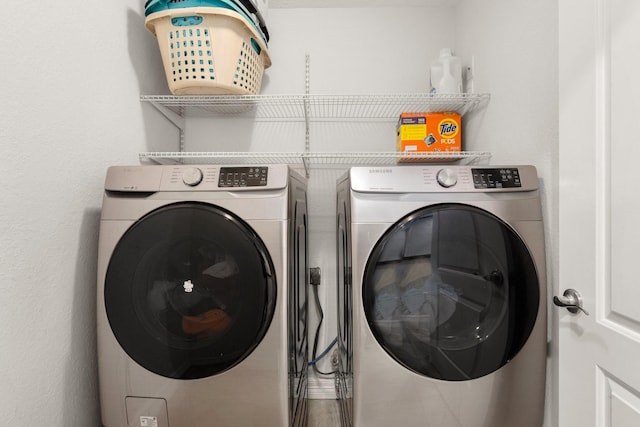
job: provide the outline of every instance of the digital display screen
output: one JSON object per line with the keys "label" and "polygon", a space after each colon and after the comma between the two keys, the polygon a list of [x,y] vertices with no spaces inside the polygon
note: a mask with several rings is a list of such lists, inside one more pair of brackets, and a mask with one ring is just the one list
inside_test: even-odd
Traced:
{"label": "digital display screen", "polygon": [[475,189],[500,188],[518,188],[522,186],[518,169],[516,168],[472,168],[472,175]]}
{"label": "digital display screen", "polygon": [[266,186],[268,179],[268,167],[221,167],[218,183],[218,187],[249,187]]}

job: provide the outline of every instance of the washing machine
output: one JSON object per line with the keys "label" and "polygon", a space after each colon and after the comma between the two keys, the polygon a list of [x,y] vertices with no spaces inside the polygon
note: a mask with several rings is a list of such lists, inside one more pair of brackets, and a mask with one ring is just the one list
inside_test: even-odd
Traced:
{"label": "washing machine", "polygon": [[338,350],[336,384],[343,425],[361,427],[392,426],[473,427],[541,427],[543,422],[547,346],[544,230],[537,172],[534,166],[405,165],[389,167],[355,167],[337,183],[338,320]]}
{"label": "washing machine", "polygon": [[308,278],[306,180],[285,165],[236,166],[232,165],[144,165],[131,167],[119,166],[108,168],[101,216],[98,257],[97,328],[99,381],[102,421],[105,427],[305,426],[307,410],[307,300]]}

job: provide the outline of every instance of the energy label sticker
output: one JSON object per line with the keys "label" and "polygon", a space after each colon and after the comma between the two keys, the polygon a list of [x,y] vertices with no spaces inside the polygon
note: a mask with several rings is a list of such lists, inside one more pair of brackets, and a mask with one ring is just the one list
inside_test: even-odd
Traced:
{"label": "energy label sticker", "polygon": [[158,422],[157,417],[145,416],[140,416],[140,427],[158,427]]}

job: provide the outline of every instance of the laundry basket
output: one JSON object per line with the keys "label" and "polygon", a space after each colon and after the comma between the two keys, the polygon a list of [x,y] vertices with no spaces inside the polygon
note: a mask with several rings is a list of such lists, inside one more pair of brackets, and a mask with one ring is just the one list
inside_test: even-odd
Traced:
{"label": "laundry basket", "polygon": [[145,22],[147,29],[156,35],[162,58],[169,89],[174,95],[190,95],[225,94],[250,95],[259,93],[265,68],[272,66],[264,39],[242,15],[230,9],[213,7],[195,7],[164,10],[149,14]]}
{"label": "laundry basket", "polygon": [[260,34],[267,44],[269,40],[268,32],[264,18],[256,3],[256,0],[147,0],[145,3],[145,17],[151,14],[165,10],[174,9],[204,7],[210,7],[230,9],[238,13],[249,22]]}

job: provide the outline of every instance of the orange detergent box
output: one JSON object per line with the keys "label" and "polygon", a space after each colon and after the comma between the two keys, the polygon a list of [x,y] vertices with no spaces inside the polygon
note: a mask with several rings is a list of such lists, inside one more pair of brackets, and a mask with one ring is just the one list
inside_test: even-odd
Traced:
{"label": "orange detergent box", "polygon": [[397,127],[397,151],[402,153],[421,152],[460,152],[462,147],[461,117],[458,113],[452,112],[403,112],[400,116]]}

